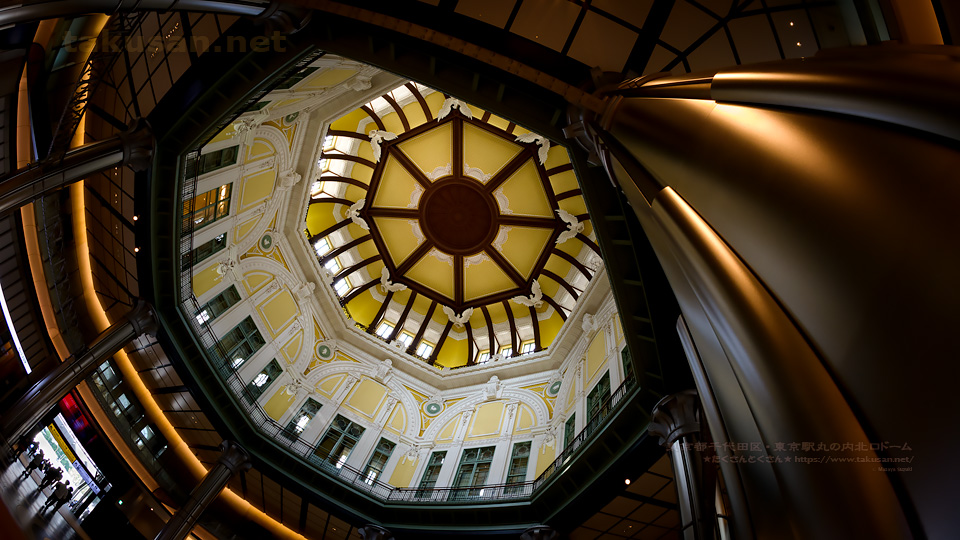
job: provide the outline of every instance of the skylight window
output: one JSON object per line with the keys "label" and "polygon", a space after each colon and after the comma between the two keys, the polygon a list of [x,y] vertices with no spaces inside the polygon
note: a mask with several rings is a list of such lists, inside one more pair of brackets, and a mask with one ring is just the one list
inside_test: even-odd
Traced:
{"label": "skylight window", "polygon": [[402,343],[405,347],[409,347],[412,343],[414,339],[414,336],[407,332],[401,332],[397,339],[398,342]]}
{"label": "skylight window", "polygon": [[505,358],[509,358],[513,356],[513,351],[512,346],[508,345],[506,345],[500,349],[500,354]]}
{"label": "skylight window", "polygon": [[338,281],[334,284],[334,288],[337,294],[342,297],[351,289],[351,285],[349,283],[346,278],[345,278]]}
{"label": "skylight window", "polygon": [[483,364],[488,362],[490,358],[490,354],[489,350],[484,350],[479,353],[476,363],[479,364]]}
{"label": "skylight window", "polygon": [[435,347],[427,342],[421,341],[416,350],[416,355],[420,357],[425,359],[429,358],[432,353]]}
{"label": "skylight window", "polygon": [[323,266],[333,274],[337,274],[342,268],[342,266],[336,256],[325,263]]}
{"label": "skylight window", "polygon": [[376,335],[382,338],[387,338],[392,331],[394,327],[386,322],[381,322],[376,331]]}
{"label": "skylight window", "polygon": [[318,256],[322,256],[332,250],[332,246],[327,238],[324,238],[314,243],[314,247],[316,252]]}
{"label": "skylight window", "polygon": [[520,354],[526,354],[534,352],[535,348],[535,341],[530,341],[528,342],[524,342],[521,346]]}

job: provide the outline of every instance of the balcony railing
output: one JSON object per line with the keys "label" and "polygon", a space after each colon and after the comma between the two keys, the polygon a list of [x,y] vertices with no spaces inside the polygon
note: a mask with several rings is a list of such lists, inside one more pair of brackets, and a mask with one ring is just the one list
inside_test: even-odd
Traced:
{"label": "balcony railing", "polygon": [[[568,444],[557,458],[534,480],[521,483],[458,487],[398,488],[366,475],[361,471],[344,463],[334,462],[316,453],[316,445],[291,432],[265,413],[246,385],[231,366],[225,350],[207,322],[198,322],[194,314],[200,311],[200,305],[194,294],[191,265],[187,263],[193,248],[194,224],[192,220],[177,220],[182,222],[178,267],[180,272],[180,302],[184,317],[200,341],[202,350],[208,351],[207,359],[236,398],[236,402],[259,432],[327,475],[385,502],[470,504],[499,501],[511,501],[528,499],[582,449],[592,436],[597,433],[611,415],[636,388],[635,380],[631,375],[600,406],[581,432]],[[186,215],[192,214],[197,179],[196,168],[190,164],[200,155],[198,150],[186,155],[180,204]]]}

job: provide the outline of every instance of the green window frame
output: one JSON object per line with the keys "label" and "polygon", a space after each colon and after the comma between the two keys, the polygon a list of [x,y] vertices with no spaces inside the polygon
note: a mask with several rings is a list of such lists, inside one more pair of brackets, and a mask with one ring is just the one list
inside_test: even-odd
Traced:
{"label": "green window frame", "polygon": [[199,324],[214,320],[225,312],[231,307],[240,301],[240,296],[235,286],[231,285],[202,306],[199,311],[194,315]]}
{"label": "green window frame", "polygon": [[277,85],[273,90],[285,89],[289,89],[319,69],[316,67],[306,67]]}
{"label": "green window frame", "polygon": [[250,402],[256,401],[266,390],[274,380],[276,380],[283,371],[276,359],[273,359],[246,385],[247,391],[245,395]]}
{"label": "green window frame", "polygon": [[239,145],[237,145],[200,155],[198,161],[198,174],[204,174],[232,165],[236,164],[239,150]]}
{"label": "green window frame", "polygon": [[424,471],[419,484],[419,489],[431,489],[435,487],[438,478],[447,453],[447,451],[434,451],[431,455],[430,459]]}
{"label": "green window frame", "polygon": [[531,441],[515,443],[513,449],[506,479],[506,484],[513,484],[525,482],[529,462],[531,447]]}
{"label": "green window frame", "polygon": [[196,196],[192,200],[183,202],[183,230],[187,229],[192,221],[194,230],[198,230],[228,216],[229,215],[232,183],[223,185]]}
{"label": "green window frame", "polygon": [[194,248],[183,263],[184,268],[189,268],[207,259],[217,253],[225,249],[227,245],[227,233],[225,232],[220,235]]}
{"label": "green window frame", "polygon": [[[249,315],[235,327],[219,339],[226,353],[224,359],[228,368],[234,371],[238,368],[266,343],[252,319]],[[216,347],[209,349],[211,356],[216,356]]]}
{"label": "green window frame", "polygon": [[587,397],[587,402],[588,422],[607,414],[608,410],[608,403],[611,391],[609,371],[607,371],[598,381]]}
{"label": "green window frame", "polygon": [[396,444],[382,437],[378,443],[376,448],[363,472],[363,478],[365,483],[372,485],[382,473],[396,446]]}
{"label": "green window frame", "polygon": [[575,428],[575,413],[568,418],[565,424],[564,448],[568,447],[573,441],[576,435]]}
{"label": "green window frame", "polygon": [[315,416],[317,412],[321,409],[322,405],[312,398],[308,398],[304,403],[299,410],[290,420],[285,428],[281,433],[288,438],[292,440],[301,434],[309,423]]}
{"label": "green window frame", "polygon": [[358,442],[364,431],[363,427],[343,416],[338,414],[319,443],[316,447],[313,454],[316,459],[330,463],[337,468],[341,468]]}
{"label": "green window frame", "polygon": [[451,498],[456,499],[480,497],[484,494],[482,488],[486,483],[492,463],[495,452],[495,446],[464,449],[453,483],[453,488],[472,488],[470,489],[456,489],[451,492]]}

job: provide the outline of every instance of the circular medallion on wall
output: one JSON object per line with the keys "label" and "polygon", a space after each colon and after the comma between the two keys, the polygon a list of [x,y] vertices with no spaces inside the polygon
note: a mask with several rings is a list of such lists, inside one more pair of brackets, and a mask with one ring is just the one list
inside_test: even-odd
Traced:
{"label": "circular medallion on wall", "polygon": [[264,234],[260,240],[259,243],[260,248],[264,251],[267,251],[271,249],[273,245],[273,240],[271,234]]}
{"label": "circular medallion on wall", "polygon": [[435,401],[427,401],[423,406],[423,410],[426,415],[431,417],[436,416],[442,412],[443,408],[442,403]]}
{"label": "circular medallion on wall", "polygon": [[299,116],[299,112],[295,112],[285,116],[284,119],[285,123],[290,124],[294,122],[298,117]]}
{"label": "circular medallion on wall", "polygon": [[317,343],[315,350],[316,355],[322,360],[329,361],[334,358],[336,350],[336,345],[331,341],[322,341]]}
{"label": "circular medallion on wall", "polygon": [[544,392],[546,396],[552,398],[557,396],[559,392],[562,385],[561,381],[555,381],[546,388]]}

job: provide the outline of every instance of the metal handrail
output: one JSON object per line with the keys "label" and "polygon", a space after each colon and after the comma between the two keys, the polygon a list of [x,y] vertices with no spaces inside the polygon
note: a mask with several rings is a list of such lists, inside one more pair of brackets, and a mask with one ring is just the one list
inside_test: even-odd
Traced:
{"label": "metal handrail", "polygon": [[[462,487],[397,488],[367,475],[362,471],[344,463],[333,462],[325,455],[318,454],[315,445],[301,438],[297,432],[292,432],[265,413],[254,395],[231,366],[227,352],[213,332],[209,322],[198,322],[194,314],[200,312],[200,305],[194,293],[192,265],[184,263],[193,252],[194,220],[180,220],[180,250],[178,264],[180,271],[180,302],[183,314],[206,352],[207,359],[236,398],[238,404],[258,431],[295,455],[331,477],[371,495],[384,502],[472,504],[508,500],[514,501],[528,499],[570,460],[600,428],[636,386],[635,377],[629,377],[606,399],[583,429],[564,449],[561,453],[535,480],[517,483]],[[199,156],[199,149],[186,154],[183,166],[183,181],[180,204],[186,215],[191,214],[199,173],[192,164]]]}

